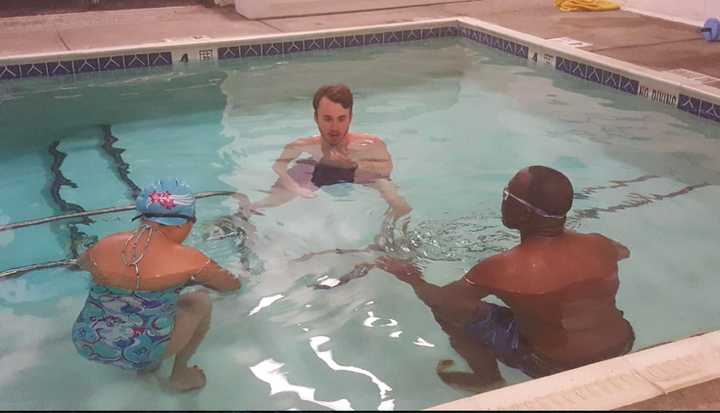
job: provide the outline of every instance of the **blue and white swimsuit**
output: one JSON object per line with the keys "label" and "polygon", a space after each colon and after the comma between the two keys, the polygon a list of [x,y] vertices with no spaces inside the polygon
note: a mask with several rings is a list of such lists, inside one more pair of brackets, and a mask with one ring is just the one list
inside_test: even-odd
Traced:
{"label": "blue and white swimsuit", "polygon": [[90,360],[112,365],[126,369],[143,370],[156,367],[161,363],[175,325],[176,305],[182,286],[178,286],[160,291],[134,291],[99,285],[93,282],[85,304],[72,329],[72,339],[78,352],[84,357]]}

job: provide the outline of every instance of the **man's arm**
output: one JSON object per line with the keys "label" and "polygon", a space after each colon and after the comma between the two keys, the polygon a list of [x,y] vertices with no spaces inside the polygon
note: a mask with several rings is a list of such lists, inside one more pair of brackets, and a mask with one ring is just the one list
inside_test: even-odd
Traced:
{"label": "man's arm", "polygon": [[294,192],[302,196],[310,196],[309,191],[301,187],[287,172],[289,163],[298,158],[305,151],[305,147],[308,143],[301,139],[299,139],[286,145],[278,159],[273,164],[272,168],[276,173],[278,175],[280,184],[289,191]]}
{"label": "man's arm", "polygon": [[489,292],[478,286],[470,284],[463,278],[442,286],[439,286],[426,282],[423,278],[417,277],[412,280],[406,282],[411,285],[417,296],[427,305],[431,307],[444,307],[448,310],[456,312],[459,314],[468,314],[474,311],[478,304],[478,301],[489,295]]}
{"label": "man's arm", "polygon": [[379,178],[389,178],[393,170],[393,162],[386,145],[379,137],[371,137],[367,139],[367,148],[357,160],[358,166],[356,173],[356,181],[360,183],[369,182]]}
{"label": "man's arm", "polygon": [[377,190],[390,207],[395,218],[401,217],[413,211],[409,204],[398,192],[394,184],[388,179],[392,172],[394,166],[390,155],[384,142],[379,137],[370,137],[367,151],[358,162],[358,168],[355,175],[355,182],[367,185]]}
{"label": "man's arm", "polygon": [[408,214],[412,211],[412,208],[406,200],[401,196],[393,183],[386,179],[379,179],[373,182],[364,185],[371,187],[379,192],[382,198],[387,202],[391,209],[393,215],[396,219]]}
{"label": "man's arm", "polygon": [[477,285],[467,282],[466,278],[470,272],[460,279],[443,286],[439,286],[429,283],[422,278],[422,274],[418,268],[408,262],[386,257],[377,260],[378,266],[384,270],[395,275],[400,280],[410,285],[418,297],[436,314],[440,315],[445,319],[462,325],[471,319],[481,299],[489,295],[489,291]]}

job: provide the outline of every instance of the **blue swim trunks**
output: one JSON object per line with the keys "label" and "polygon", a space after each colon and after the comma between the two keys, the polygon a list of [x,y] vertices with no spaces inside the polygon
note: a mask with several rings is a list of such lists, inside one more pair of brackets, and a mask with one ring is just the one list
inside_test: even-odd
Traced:
{"label": "blue swim trunks", "polygon": [[[533,378],[542,377],[575,368],[581,365],[570,365],[547,360],[532,352],[529,347],[521,342],[519,326],[512,311],[506,307],[490,303],[483,304],[489,307],[489,311],[483,311],[475,320],[468,323],[465,327],[466,332],[477,341],[491,350],[498,360],[509,367],[520,369],[524,373]],[[634,344],[634,335],[631,335],[630,340],[621,344],[616,348],[610,350],[605,357],[595,357],[597,361],[628,353]]]}
{"label": "blue swim trunks", "polygon": [[567,369],[567,367],[555,366],[543,360],[520,343],[520,335],[518,323],[512,312],[509,308],[491,303],[486,303],[490,308],[488,312],[469,323],[465,327],[466,332],[472,337],[491,350],[499,361],[510,367],[519,369],[529,376],[535,378],[553,374]]}

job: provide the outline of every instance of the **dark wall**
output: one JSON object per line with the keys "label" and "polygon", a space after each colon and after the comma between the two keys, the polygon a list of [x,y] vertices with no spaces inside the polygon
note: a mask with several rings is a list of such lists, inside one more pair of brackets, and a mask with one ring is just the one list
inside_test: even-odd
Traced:
{"label": "dark wall", "polygon": [[0,17],[10,17],[31,15],[61,13],[88,11],[89,10],[107,10],[175,6],[198,4],[202,4],[208,6],[214,4],[212,0],[0,0]]}

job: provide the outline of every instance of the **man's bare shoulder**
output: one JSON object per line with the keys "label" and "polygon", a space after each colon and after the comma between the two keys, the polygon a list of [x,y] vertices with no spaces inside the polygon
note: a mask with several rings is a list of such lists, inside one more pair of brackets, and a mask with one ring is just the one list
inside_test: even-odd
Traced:
{"label": "man's bare shoulder", "polygon": [[365,144],[382,144],[384,143],[383,139],[378,136],[366,133],[354,133],[350,136],[352,141]]}
{"label": "man's bare shoulder", "polygon": [[581,234],[586,236],[587,241],[596,247],[606,250],[610,255],[615,256],[619,260],[620,260],[630,257],[630,250],[624,245],[602,234],[596,233],[590,233],[588,234]]}
{"label": "man's bare shoulder", "polygon": [[588,245],[590,247],[609,247],[613,248],[616,243],[615,241],[602,234],[598,233],[580,233],[572,231],[566,231],[565,236],[566,240],[571,243],[576,244],[580,243],[584,245]]}
{"label": "man's bare shoulder", "polygon": [[465,277],[467,279],[475,284],[482,285],[491,288],[501,288],[505,286],[507,280],[512,280],[517,265],[514,265],[517,261],[515,249],[514,248],[508,251],[486,258],[474,265]]}
{"label": "man's bare shoulder", "polygon": [[585,240],[598,242],[599,241],[610,241],[607,237],[599,233],[583,233],[572,230],[566,229],[564,235],[566,237],[570,237],[574,238],[578,240]]}
{"label": "man's bare shoulder", "polygon": [[289,147],[302,148],[313,146],[320,144],[321,140],[320,136],[313,136],[309,137],[302,137],[295,140],[286,145]]}

